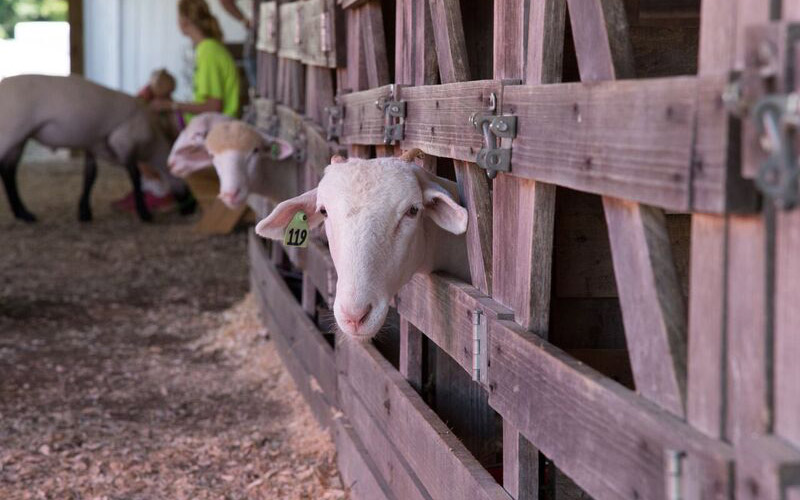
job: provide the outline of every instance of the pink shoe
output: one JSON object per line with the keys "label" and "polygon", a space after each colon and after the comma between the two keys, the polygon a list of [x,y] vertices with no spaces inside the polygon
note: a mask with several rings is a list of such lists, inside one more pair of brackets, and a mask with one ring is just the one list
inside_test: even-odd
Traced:
{"label": "pink shoe", "polygon": [[145,203],[148,209],[152,212],[169,212],[176,208],[176,204],[174,198],[170,192],[161,198],[150,193],[144,193]]}

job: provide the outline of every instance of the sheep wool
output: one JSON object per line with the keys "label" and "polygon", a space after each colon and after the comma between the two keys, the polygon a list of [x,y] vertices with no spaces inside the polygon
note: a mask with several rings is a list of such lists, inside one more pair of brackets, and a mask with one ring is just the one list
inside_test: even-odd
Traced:
{"label": "sheep wool", "polygon": [[216,155],[228,150],[236,150],[246,152],[262,146],[264,143],[262,136],[252,127],[244,122],[236,121],[225,122],[214,125],[206,138],[206,148],[212,155]]}

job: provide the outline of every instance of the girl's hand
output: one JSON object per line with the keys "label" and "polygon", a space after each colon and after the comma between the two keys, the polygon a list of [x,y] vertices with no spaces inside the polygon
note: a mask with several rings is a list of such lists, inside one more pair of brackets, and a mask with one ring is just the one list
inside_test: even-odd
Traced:
{"label": "girl's hand", "polygon": [[149,105],[151,110],[158,112],[169,111],[174,109],[175,103],[170,100],[161,98],[163,99],[155,99],[151,101]]}

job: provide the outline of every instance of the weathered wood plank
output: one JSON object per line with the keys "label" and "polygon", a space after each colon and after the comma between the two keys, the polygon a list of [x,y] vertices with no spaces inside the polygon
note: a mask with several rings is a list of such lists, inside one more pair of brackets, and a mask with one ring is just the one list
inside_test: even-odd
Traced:
{"label": "weathered wood plank", "polygon": [[527,329],[538,334],[546,334],[548,330],[552,257],[553,226],[555,207],[555,188],[550,185],[504,175],[499,175],[494,182],[493,298],[513,310],[517,321]]}
{"label": "weathered wood plank", "polygon": [[493,318],[513,319],[513,313],[493,301],[473,287],[442,274],[424,275],[417,274],[399,293],[396,300],[399,314],[413,324],[450,356],[468,373],[472,374],[472,313],[476,310],[483,310],[484,317]]}
{"label": "weathered wood plank", "polygon": [[305,260],[304,271],[309,275],[313,283],[322,296],[324,301],[330,306],[332,306],[335,296],[337,277],[336,271],[330,256],[330,252],[322,242],[316,239],[310,239]]}
{"label": "weathered wood plank", "polygon": [[800,419],[797,414],[800,407],[800,365],[797,361],[800,357],[800,308],[797,303],[797,297],[800,297],[800,257],[797,252],[800,247],[800,210],[787,211],[777,214],[775,266],[775,409],[775,432],[795,446],[800,447]]}
{"label": "weathered wood plank", "polygon": [[402,317],[400,319],[400,339],[399,362],[399,370],[409,383],[417,392],[421,392],[423,381],[423,371],[422,366],[423,348],[422,344],[423,338],[423,333],[406,319]]}
{"label": "weathered wood plank", "polygon": [[724,426],[724,391],[725,383],[723,366],[725,362],[725,312],[724,307],[726,266],[724,257],[727,253],[727,219],[718,215],[693,215],[692,225],[691,248],[688,363],[688,375],[687,418],[691,424],[709,436],[721,438]]}
{"label": "weathered wood plank", "polygon": [[303,37],[301,32],[302,26],[301,10],[303,2],[283,2],[278,6],[279,24],[279,40],[278,55],[282,58],[298,61],[302,61],[303,57]]}
{"label": "weathered wood plank", "polygon": [[458,0],[431,0],[429,4],[433,26],[433,32],[441,81],[445,83],[459,82],[469,80],[470,76],[469,64],[464,33],[460,4]]}
{"label": "weathered wood plank", "polygon": [[348,380],[380,428],[397,447],[433,498],[510,499],[503,490],[408,384],[372,346],[347,342],[342,345],[337,357],[337,363],[341,376]]}
{"label": "weathered wood plank", "polygon": [[539,471],[539,453],[537,449],[509,422],[503,422],[503,487],[516,500],[537,500],[539,496],[539,486],[540,482]]}
{"label": "weathered wood plank", "polygon": [[620,298],[627,341],[637,392],[675,414],[683,417],[686,391],[686,358],[687,354],[686,307],[673,259],[663,211],[639,204],[606,197],[603,201],[609,233],[616,280]]}
{"label": "weathered wood plank", "polygon": [[665,479],[665,453],[671,449],[684,450],[687,454],[712,463],[725,463],[732,455],[732,448],[706,437],[680,420],[591,369],[544,341],[520,328],[515,322],[490,320],[490,363],[489,371],[490,403],[505,419],[514,423],[522,434],[551,459],[582,488],[595,498],[612,499],[644,498],[657,500],[666,498]]}
{"label": "weathered wood plank", "polygon": [[399,0],[397,4],[395,54],[395,82],[399,84],[414,85],[423,85],[436,83],[438,76],[438,65],[435,47],[433,28],[430,11],[427,0]]}
{"label": "weathered wood plank", "polygon": [[587,82],[633,78],[634,63],[633,54],[624,7],[623,0],[567,0],[581,79]]}
{"label": "weathered wood plank", "polygon": [[306,66],[306,82],[305,101],[306,116],[321,126],[326,124],[327,116],[324,111],[326,107],[334,105],[334,87],[332,71],[328,68],[313,66]]}
{"label": "weathered wood plank", "polygon": [[456,161],[454,166],[459,189],[460,203],[468,209],[468,223],[466,237],[471,280],[472,284],[488,296],[492,289],[492,226],[493,222],[492,211],[493,210],[488,178],[483,170],[472,163]]}
{"label": "weathered wood plank", "polygon": [[346,414],[353,429],[358,435],[387,485],[398,499],[407,500],[428,500],[432,498],[397,447],[380,427],[345,377],[339,377],[339,401],[342,411]]}
{"label": "weathered wood plank", "polygon": [[250,257],[253,264],[252,270],[275,323],[279,329],[273,333],[282,337],[291,351],[299,358],[309,375],[311,387],[315,387],[330,401],[335,401],[336,387],[336,370],[333,357],[333,350],[326,342],[313,323],[306,315],[278,273],[265,257],[259,243],[253,234],[250,243]]}
{"label": "weathered wood plank", "polygon": [[498,80],[479,81],[412,87],[404,87],[399,90],[400,99],[406,101],[406,115],[405,136],[401,144],[404,149],[418,148],[428,154],[473,162],[483,143],[483,136],[472,125],[469,120],[473,112],[486,110],[489,106],[490,96],[493,92],[498,99],[501,95],[501,85]]}
{"label": "weathered wood plank", "polygon": [[334,426],[338,468],[353,500],[401,500],[392,493],[363,443],[356,433],[347,419],[340,419],[335,422]]}
{"label": "weathered wood plank", "polygon": [[383,22],[382,8],[379,0],[371,0],[359,8],[359,12],[363,49],[366,63],[368,87],[373,88],[389,84],[390,76],[385,36]]}
{"label": "weathered wood plank", "polygon": [[273,54],[277,53],[278,47],[278,10],[276,1],[262,2],[259,6],[259,12],[258,35],[256,46],[258,50]]}
{"label": "weathered wood plank", "polygon": [[357,9],[349,9],[345,11],[346,21],[346,31],[347,65],[346,69],[347,83],[346,88],[350,91],[359,91],[368,88],[367,81],[367,74],[365,54],[363,50],[362,31],[362,24],[360,19],[360,15]]}
{"label": "weathered wood plank", "polygon": [[692,145],[697,86],[693,76],[639,81],[561,84],[557,86],[506,86],[503,90],[503,112],[518,115],[518,133],[513,142],[512,171],[514,175],[593,193],[634,200],[677,210],[690,209],[689,190]]}
{"label": "weathered wood plank", "polygon": [[377,101],[391,98],[391,84],[374,89],[346,94],[338,96],[338,101],[344,108],[341,143],[357,145],[384,145],[384,114],[376,105]]}

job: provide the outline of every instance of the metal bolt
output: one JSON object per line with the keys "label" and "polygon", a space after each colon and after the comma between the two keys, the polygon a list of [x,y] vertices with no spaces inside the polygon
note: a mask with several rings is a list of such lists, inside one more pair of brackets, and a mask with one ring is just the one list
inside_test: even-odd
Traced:
{"label": "metal bolt", "polygon": [[498,131],[503,132],[507,131],[509,127],[508,126],[508,125],[504,120],[499,120],[495,127]]}
{"label": "metal bolt", "polygon": [[399,107],[397,105],[393,105],[392,107],[391,105],[391,111],[394,113],[398,113],[399,111]]}

